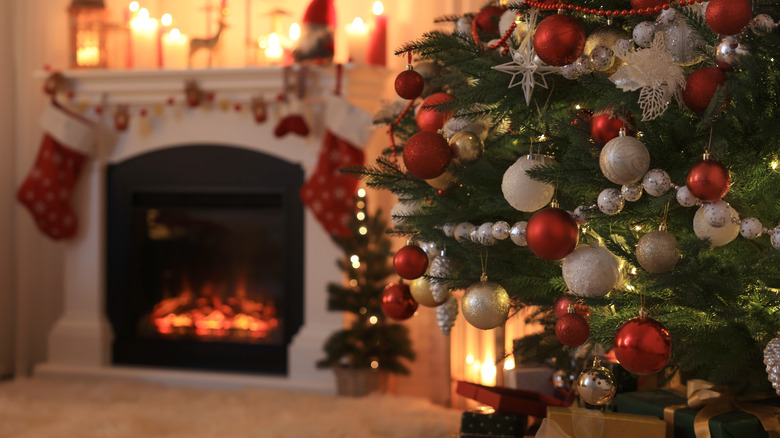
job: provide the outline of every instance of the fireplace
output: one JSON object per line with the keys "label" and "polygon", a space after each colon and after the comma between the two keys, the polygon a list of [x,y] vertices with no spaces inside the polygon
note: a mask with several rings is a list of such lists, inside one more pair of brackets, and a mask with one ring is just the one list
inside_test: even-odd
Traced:
{"label": "fireplace", "polygon": [[287,375],[287,345],[301,326],[303,314],[303,209],[297,193],[303,182],[303,170],[298,166],[260,152],[221,146],[190,146],[171,148],[146,154],[109,166],[107,172],[107,312],[114,334],[111,359],[116,364],[254,372]]}

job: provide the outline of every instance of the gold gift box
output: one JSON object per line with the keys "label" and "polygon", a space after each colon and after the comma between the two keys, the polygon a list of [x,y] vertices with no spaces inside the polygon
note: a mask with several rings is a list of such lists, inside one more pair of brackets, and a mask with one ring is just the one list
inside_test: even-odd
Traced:
{"label": "gold gift box", "polygon": [[548,407],[546,423],[540,430],[536,438],[665,438],[666,428],[666,423],[658,418],[649,416],[629,414],[622,414],[577,408]]}

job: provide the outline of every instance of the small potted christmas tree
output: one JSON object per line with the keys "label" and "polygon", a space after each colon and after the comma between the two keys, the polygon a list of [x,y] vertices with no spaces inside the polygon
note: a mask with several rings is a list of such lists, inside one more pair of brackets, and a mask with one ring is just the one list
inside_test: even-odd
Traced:
{"label": "small potted christmas tree", "polygon": [[414,360],[415,354],[411,346],[407,328],[400,324],[390,322],[381,310],[381,296],[388,279],[394,272],[390,262],[391,242],[385,232],[387,225],[381,218],[381,210],[369,218],[366,207],[365,190],[361,189],[356,204],[356,211],[350,223],[351,236],[334,239],[344,252],[344,256],[337,264],[349,276],[346,285],[333,283],[328,286],[328,308],[332,311],[341,311],[351,313],[348,327],[333,333],[323,346],[327,356],[316,364],[321,368],[333,368],[337,378],[339,395],[362,396],[374,391],[386,389],[387,373],[404,374],[410,373],[401,358]]}

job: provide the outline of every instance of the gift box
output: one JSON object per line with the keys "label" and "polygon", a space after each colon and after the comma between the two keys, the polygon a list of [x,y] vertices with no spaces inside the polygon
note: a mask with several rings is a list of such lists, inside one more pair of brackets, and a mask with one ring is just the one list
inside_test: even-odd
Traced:
{"label": "gift box", "polygon": [[504,383],[507,388],[529,391],[552,397],[555,395],[553,386],[551,381],[554,370],[548,367],[518,367],[511,370],[504,371]]}
{"label": "gift box", "polygon": [[546,417],[547,406],[568,406],[563,401],[531,391],[526,391],[500,387],[491,387],[463,381],[459,381],[456,390],[457,393],[491,407],[500,412],[535,416],[536,417]]}
{"label": "gift box", "polygon": [[535,438],[664,438],[666,433],[666,423],[654,417],[642,415],[622,414],[589,409],[573,408],[549,407],[546,417]]}
{"label": "gift box", "polygon": [[460,438],[481,438],[485,437],[496,438],[515,438],[522,437],[526,429],[527,416],[518,416],[514,415],[489,412],[476,412],[471,411],[462,413]]}
{"label": "gift box", "polygon": [[[617,394],[616,403],[618,412],[649,415],[662,419],[668,418],[668,438],[696,438],[694,427],[697,415],[705,408],[688,407],[688,397],[666,390],[654,390]],[[707,421],[712,438],[740,438],[744,437],[761,438],[769,436],[758,417],[749,413],[735,408],[724,413],[707,418],[699,417],[700,421]],[[762,411],[770,413],[775,410],[774,418],[780,413],[780,398],[775,397],[768,399],[749,402],[751,406],[760,405]]]}

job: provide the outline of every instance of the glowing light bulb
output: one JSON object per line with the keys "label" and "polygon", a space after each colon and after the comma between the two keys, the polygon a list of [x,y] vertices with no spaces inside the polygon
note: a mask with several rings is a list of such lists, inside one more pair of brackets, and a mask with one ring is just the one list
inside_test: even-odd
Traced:
{"label": "glowing light bulb", "polygon": [[375,360],[371,362],[371,367],[372,369],[376,369],[380,366],[379,365],[378,361]]}
{"label": "glowing light bulb", "polygon": [[129,5],[129,10],[132,12],[138,12],[140,7],[140,5],[138,1],[132,1]]}
{"label": "glowing light bulb", "polygon": [[360,262],[354,262],[353,261],[352,266],[354,269],[359,269],[361,265]]}
{"label": "glowing light bulb", "polygon": [[173,40],[177,40],[181,37],[181,33],[179,29],[177,28],[173,28],[169,33],[170,38]]}
{"label": "glowing light bulb", "polygon": [[384,7],[381,1],[377,1],[373,4],[372,8],[372,12],[376,15],[381,15],[384,11]]}
{"label": "glowing light bulb", "polygon": [[488,360],[483,363],[481,367],[481,378],[483,384],[487,384],[491,385],[495,383],[496,373],[497,372],[495,364],[491,361]]}
{"label": "glowing light bulb", "polygon": [[368,229],[364,226],[363,226],[359,228],[359,233],[362,235],[366,235],[368,231]]}
{"label": "glowing light bulb", "polygon": [[636,289],[631,285],[626,285],[626,289],[630,291],[635,291]]}
{"label": "glowing light bulb", "polygon": [[379,319],[375,316],[371,316],[369,319],[370,324],[374,325],[377,324],[378,320]]}
{"label": "glowing light bulb", "polygon": [[145,8],[141,8],[138,13],[138,17],[143,20],[147,20],[151,17],[150,16],[148,9]]}
{"label": "glowing light bulb", "polygon": [[581,105],[577,104],[576,106],[575,104],[575,109],[579,110],[580,108],[581,110]]}
{"label": "glowing light bulb", "polygon": [[358,190],[358,196],[362,198],[365,197],[367,193],[365,189],[362,188]]}
{"label": "glowing light bulb", "polygon": [[350,258],[350,260],[352,263],[359,262],[359,256],[357,255],[352,255]]}
{"label": "glowing light bulb", "polygon": [[468,364],[472,364],[474,362],[474,358],[472,354],[468,354],[466,358],[466,363]]}
{"label": "glowing light bulb", "polygon": [[161,19],[161,23],[165,26],[170,26],[172,23],[172,18],[171,14],[167,13],[166,13],[162,15]]}
{"label": "glowing light bulb", "polygon": [[356,216],[358,220],[363,221],[361,220],[365,220],[366,216],[364,212],[358,212]]}
{"label": "glowing light bulb", "polygon": [[293,23],[290,27],[289,32],[289,36],[292,41],[297,41],[301,36],[301,28],[299,24],[297,23]]}
{"label": "glowing light bulb", "polygon": [[635,231],[641,231],[642,229],[641,225],[636,225],[634,228]]}
{"label": "glowing light bulb", "polygon": [[358,281],[355,279],[351,279],[349,285],[350,283],[350,286],[354,287],[358,286]]}
{"label": "glowing light bulb", "polygon": [[631,274],[633,275],[637,275],[638,271],[636,267],[633,267],[631,270]]}
{"label": "glowing light bulb", "polygon": [[778,161],[772,161],[770,164],[770,166],[772,170],[776,170],[780,164]]}
{"label": "glowing light bulb", "polygon": [[265,50],[265,54],[267,58],[272,59],[280,59],[283,55],[283,50],[281,46],[281,40],[278,34],[272,33],[268,36],[267,45]]}
{"label": "glowing light bulb", "polygon": [[504,370],[511,370],[515,369],[516,364],[515,363],[514,355],[510,355],[505,359],[504,364]]}
{"label": "glowing light bulb", "polygon": [[541,136],[540,134],[539,140],[541,141],[545,141],[546,137],[543,133]]}

